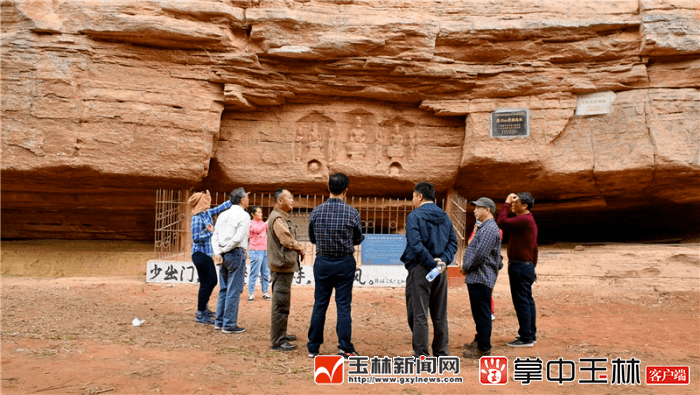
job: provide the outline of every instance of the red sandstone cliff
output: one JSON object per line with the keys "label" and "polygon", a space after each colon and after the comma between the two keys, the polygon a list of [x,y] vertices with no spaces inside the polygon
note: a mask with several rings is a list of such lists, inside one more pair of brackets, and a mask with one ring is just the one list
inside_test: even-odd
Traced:
{"label": "red sandstone cliff", "polygon": [[[512,190],[530,190],[539,202],[539,214],[553,218],[572,210],[601,214],[669,205],[694,209],[700,206],[700,7],[697,0],[533,1],[233,1],[1,1],[2,33],[2,237],[151,238],[155,189],[202,187],[224,191],[240,185],[267,193],[283,183],[298,193],[323,193],[328,173],[342,171],[351,175],[353,195],[409,196],[413,183],[428,179],[443,193],[452,188],[469,199],[487,195],[500,202]],[[503,108],[530,109],[530,137],[500,140],[489,136],[490,113]],[[576,117],[577,95],[601,91],[616,92],[611,114]]]}

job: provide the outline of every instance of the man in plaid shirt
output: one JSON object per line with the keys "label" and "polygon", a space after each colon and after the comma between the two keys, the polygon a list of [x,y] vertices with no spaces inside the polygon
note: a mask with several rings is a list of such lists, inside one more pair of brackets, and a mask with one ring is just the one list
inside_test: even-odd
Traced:
{"label": "man in plaid shirt", "polygon": [[354,257],[354,245],[358,245],[364,240],[359,212],[344,201],[349,185],[349,178],[343,173],[336,173],[329,178],[328,186],[330,193],[330,198],[311,212],[308,230],[310,241],[316,245],[317,256],[313,266],[315,285],[315,298],[308,336],[309,342],[307,343],[308,355],[311,359],[319,354],[319,349],[324,340],[323,336],[326,312],[334,287],[337,312],[337,320],[336,331],[339,343],[338,354],[347,357],[356,355],[356,351],[351,341],[352,327],[351,309],[352,291],[356,268],[356,261]]}
{"label": "man in plaid shirt", "polygon": [[475,206],[474,215],[480,223],[473,239],[466,249],[461,270],[466,276],[465,281],[467,285],[472,313],[476,328],[475,341],[464,346],[468,350],[463,354],[467,358],[479,358],[483,356],[491,355],[491,346],[490,339],[492,330],[491,311],[490,304],[493,288],[497,279],[498,272],[503,266],[501,256],[501,239],[499,229],[494,219],[495,211],[495,204],[491,199],[483,197],[476,201],[472,201],[471,205]]}

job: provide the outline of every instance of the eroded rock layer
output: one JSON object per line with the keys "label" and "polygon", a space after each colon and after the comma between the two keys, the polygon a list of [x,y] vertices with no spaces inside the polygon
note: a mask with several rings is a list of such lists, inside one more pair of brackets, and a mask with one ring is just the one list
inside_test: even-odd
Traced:
{"label": "eroded rock layer", "polygon": [[[630,218],[663,205],[696,219],[700,198],[700,9],[695,0],[511,1],[346,0],[328,1],[117,1],[102,2],[3,0],[0,4],[2,52],[2,238],[151,238],[153,233],[155,189],[207,188],[223,192],[242,185],[253,191],[270,192],[282,184],[299,193],[324,193],[328,175],[339,170],[351,176],[353,195],[409,197],[416,181],[434,182],[441,197],[453,190],[470,199],[488,195],[500,203],[510,191],[530,190],[536,198],[539,218],[547,229],[594,222],[619,223],[619,212]],[[490,137],[491,112],[502,109],[529,109],[530,136],[523,138]],[[579,94],[615,92],[610,113],[585,116],[575,115]],[[693,232],[687,221],[664,220],[666,228],[683,233]]]}

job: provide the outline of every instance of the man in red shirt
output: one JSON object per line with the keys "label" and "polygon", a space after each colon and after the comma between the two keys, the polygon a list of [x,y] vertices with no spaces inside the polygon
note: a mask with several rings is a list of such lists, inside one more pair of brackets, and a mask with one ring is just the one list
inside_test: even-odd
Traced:
{"label": "man in red shirt", "polygon": [[538,231],[533,215],[530,211],[534,204],[534,200],[529,192],[521,192],[517,194],[509,194],[498,216],[497,223],[500,228],[507,231],[511,231],[507,252],[509,262],[508,269],[512,298],[519,324],[519,336],[513,341],[506,344],[512,347],[532,347],[536,342],[536,311],[535,302],[532,293],[532,285],[536,278],[535,271],[538,255],[537,237]]}

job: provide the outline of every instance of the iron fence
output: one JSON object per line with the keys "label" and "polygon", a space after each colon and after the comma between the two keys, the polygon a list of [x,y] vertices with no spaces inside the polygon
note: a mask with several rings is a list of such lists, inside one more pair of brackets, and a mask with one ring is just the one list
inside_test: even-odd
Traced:
{"label": "iron fence", "polygon": [[[191,248],[191,232],[190,228],[191,212],[187,202],[192,193],[191,191],[157,190],[156,198],[155,260],[189,260]],[[359,211],[364,234],[405,234],[406,217],[412,209],[411,199],[348,196],[345,201]],[[295,195],[294,206],[290,214],[292,221],[297,226],[297,240],[305,246],[306,255],[302,264],[311,265],[315,258],[315,247],[308,239],[308,222],[312,209],[323,203],[329,197],[314,195]],[[466,241],[467,200],[452,192],[446,200],[441,200],[440,204],[450,217],[456,232],[459,246],[456,260],[461,263]],[[249,198],[249,208],[256,206],[261,207],[263,214],[263,221],[267,219],[274,207],[274,194],[260,193],[250,193]],[[211,194],[213,207],[223,203],[229,198],[227,193],[215,192]],[[361,246],[356,246],[355,257],[357,262],[361,263]]]}
{"label": "iron fence", "polygon": [[463,260],[464,253],[466,249],[469,236],[467,228],[468,210],[468,200],[455,192],[453,192],[448,197],[448,201],[446,211],[450,217],[454,229],[456,234],[458,245],[458,250],[455,256],[455,261],[458,266],[461,267]]}
{"label": "iron fence", "polygon": [[156,191],[156,209],[154,254],[156,259],[169,260],[188,260],[187,251],[191,250],[190,223],[190,219],[187,209],[187,201],[190,195],[189,191],[182,191],[164,190],[160,189]]}

